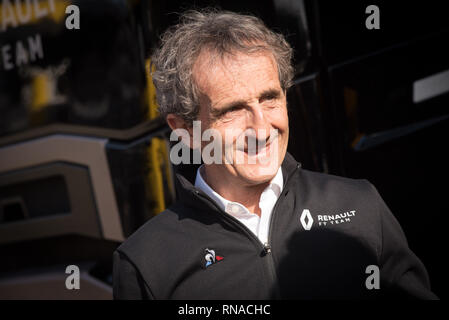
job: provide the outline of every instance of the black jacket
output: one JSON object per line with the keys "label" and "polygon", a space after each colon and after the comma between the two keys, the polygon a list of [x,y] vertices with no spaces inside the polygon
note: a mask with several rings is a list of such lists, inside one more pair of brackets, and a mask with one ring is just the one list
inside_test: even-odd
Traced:
{"label": "black jacket", "polygon": [[[119,299],[269,299],[366,298],[399,297],[428,299],[437,298],[430,290],[428,275],[424,266],[409,248],[402,229],[373,186],[367,180],[356,180],[307,171],[302,168],[288,153],[282,165],[284,188],[273,210],[270,227],[269,244],[264,246],[253,233],[237,220],[220,209],[212,200],[183,177],[178,175],[178,201],[171,207],[150,220],[126,240],[114,253],[114,298]],[[367,289],[366,283],[375,284],[375,271],[367,266],[377,266],[380,271],[380,288]]]}

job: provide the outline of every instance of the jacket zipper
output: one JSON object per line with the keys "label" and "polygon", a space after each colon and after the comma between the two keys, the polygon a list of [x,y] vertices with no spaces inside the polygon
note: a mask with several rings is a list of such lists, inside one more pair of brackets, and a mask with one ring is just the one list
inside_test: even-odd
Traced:
{"label": "jacket zipper", "polygon": [[268,267],[271,273],[273,281],[273,287],[275,291],[275,299],[280,299],[281,297],[280,289],[278,281],[277,274],[272,253],[271,244],[271,240],[273,225],[273,220],[278,206],[282,197],[284,197],[286,193],[288,183],[290,179],[296,172],[299,168],[301,164],[297,164],[295,169],[287,177],[284,186],[283,190],[280,195],[273,208],[270,216],[268,236],[268,243],[264,243],[264,248],[265,252],[268,257]]}
{"label": "jacket zipper", "polygon": [[268,242],[266,243],[262,243],[257,236],[242,223],[232,216],[227,213],[223,210],[211,199],[207,195],[203,195],[200,191],[195,189],[195,193],[199,196],[203,198],[214,205],[218,210],[223,217],[236,226],[254,241],[262,249],[259,252],[263,253],[269,273],[271,279],[271,283],[275,291],[275,299],[281,299],[279,284],[278,283],[276,271],[272,254],[271,242],[271,238],[273,222],[273,218],[279,203],[282,196],[285,196],[285,192],[288,183],[291,177],[297,170],[300,166],[300,164],[297,164],[295,169],[287,176],[282,193],[281,193],[272,210],[269,223]]}

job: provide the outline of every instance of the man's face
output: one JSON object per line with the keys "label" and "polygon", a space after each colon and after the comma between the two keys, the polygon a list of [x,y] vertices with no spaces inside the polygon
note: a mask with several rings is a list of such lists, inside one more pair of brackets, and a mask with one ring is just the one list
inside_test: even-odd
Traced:
{"label": "man's face", "polygon": [[[222,138],[222,160],[220,164],[209,164],[206,172],[222,176],[226,175],[235,178],[246,185],[255,185],[269,181],[274,177],[284,158],[287,148],[289,131],[285,92],[281,89],[275,60],[270,53],[264,52],[248,55],[241,53],[226,56],[222,59],[217,58],[211,64],[211,57],[206,50],[198,58],[193,69],[193,75],[200,92],[200,109],[198,118],[201,122],[201,130],[213,129],[219,132]],[[210,142],[202,142],[202,149]],[[260,149],[254,150],[256,144]]]}

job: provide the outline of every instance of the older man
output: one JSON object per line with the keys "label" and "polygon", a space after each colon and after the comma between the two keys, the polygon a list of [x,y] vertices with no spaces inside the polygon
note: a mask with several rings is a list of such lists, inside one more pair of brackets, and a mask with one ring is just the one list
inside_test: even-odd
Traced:
{"label": "older man", "polygon": [[205,148],[210,141],[194,141],[194,124],[201,124],[201,132],[213,131],[214,155],[199,168],[194,182],[178,175],[178,199],[175,204],[145,224],[114,252],[114,297],[122,299],[189,299],[372,298],[396,296],[418,298],[434,298],[424,266],[409,248],[401,228],[373,186],[365,180],[355,180],[306,171],[287,152],[289,134],[286,92],[293,78],[292,50],[283,37],[271,31],[257,18],[228,12],[206,11],[200,12],[192,11],[184,14],[179,24],[164,33],[161,46],[152,57],[156,70],[153,76],[161,112],[173,130],[188,132],[190,146]]}

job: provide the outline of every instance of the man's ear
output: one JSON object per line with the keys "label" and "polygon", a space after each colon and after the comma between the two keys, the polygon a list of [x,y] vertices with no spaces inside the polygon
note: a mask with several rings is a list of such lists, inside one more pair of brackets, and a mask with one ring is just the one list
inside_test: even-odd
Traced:
{"label": "man's ear", "polygon": [[169,114],[166,116],[166,120],[169,126],[172,130],[180,129],[184,129],[190,132],[192,128],[191,128],[183,118],[175,114]]}
{"label": "man's ear", "polygon": [[190,146],[193,146],[193,127],[186,122],[183,118],[175,114],[169,114],[166,116],[166,120],[169,126],[172,130],[180,129],[184,129],[188,131],[190,139]]}

